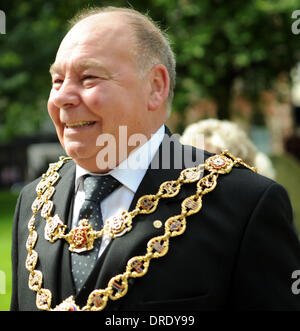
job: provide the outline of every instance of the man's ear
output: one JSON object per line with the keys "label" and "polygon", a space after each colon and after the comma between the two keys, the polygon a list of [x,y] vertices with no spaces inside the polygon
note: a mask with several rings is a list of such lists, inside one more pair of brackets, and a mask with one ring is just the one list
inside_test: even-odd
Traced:
{"label": "man's ear", "polygon": [[148,109],[152,111],[154,111],[160,108],[167,98],[168,97],[170,82],[169,75],[167,70],[165,66],[161,64],[156,64],[152,69],[150,73],[149,79],[150,81],[150,92],[148,102]]}

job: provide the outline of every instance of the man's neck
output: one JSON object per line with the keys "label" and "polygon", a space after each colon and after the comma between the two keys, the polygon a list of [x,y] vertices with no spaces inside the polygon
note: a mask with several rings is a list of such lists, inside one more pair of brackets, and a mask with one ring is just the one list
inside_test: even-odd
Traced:
{"label": "man's neck", "polygon": [[[101,149],[95,157],[88,159],[74,159],[75,163],[80,167],[91,173],[105,174],[118,167],[122,169],[133,167],[137,168],[144,167],[148,168],[152,158],[154,156],[153,149],[157,150],[162,140],[165,133],[165,128],[162,124],[161,127],[148,137],[137,135],[137,139],[132,140],[128,139],[127,143],[126,154],[122,151],[118,150],[113,150],[109,151],[105,146],[102,150]],[[112,157],[109,160],[108,156],[111,152]]]}

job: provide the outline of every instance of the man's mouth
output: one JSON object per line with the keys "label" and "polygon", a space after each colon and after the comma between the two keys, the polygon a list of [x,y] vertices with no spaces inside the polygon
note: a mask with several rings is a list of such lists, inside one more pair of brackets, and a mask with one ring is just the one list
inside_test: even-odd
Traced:
{"label": "man's mouth", "polygon": [[81,121],[79,122],[71,123],[67,123],[65,124],[66,128],[77,128],[87,126],[93,125],[93,124],[97,122],[93,121]]}

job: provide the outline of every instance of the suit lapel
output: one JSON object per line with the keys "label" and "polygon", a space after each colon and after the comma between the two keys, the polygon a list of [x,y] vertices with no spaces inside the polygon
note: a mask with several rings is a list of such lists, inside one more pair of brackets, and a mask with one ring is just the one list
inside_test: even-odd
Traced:
{"label": "suit lapel", "polygon": [[[70,269],[70,265],[67,261],[68,257],[65,251],[67,250],[67,245],[65,245],[64,240],[58,240],[53,243],[51,243],[44,239],[44,234],[45,220],[41,218],[40,213],[38,213],[36,222],[38,226],[37,230],[40,239],[37,243],[37,249],[39,256],[40,265],[38,269],[42,270],[44,275],[43,286],[51,290],[53,297],[52,305],[55,305],[59,303],[66,293],[69,296],[72,291],[72,282]],[[68,162],[59,172],[61,177],[55,186],[56,190],[52,200],[54,204],[54,208],[53,215],[58,214],[65,224],[68,222],[71,199],[74,192],[75,168],[73,162]],[[61,290],[59,287],[60,284]]]}

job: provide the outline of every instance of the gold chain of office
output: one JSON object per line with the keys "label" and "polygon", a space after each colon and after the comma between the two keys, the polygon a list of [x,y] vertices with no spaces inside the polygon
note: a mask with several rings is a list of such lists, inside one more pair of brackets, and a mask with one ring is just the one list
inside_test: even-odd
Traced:
{"label": "gold chain of office", "polygon": [[[249,166],[240,159],[235,157],[227,151],[207,159],[204,164],[182,170],[177,180],[162,182],[156,195],[144,195],[138,201],[134,210],[130,212],[124,211],[120,217],[126,221],[122,222],[118,220],[113,221],[113,225],[106,221],[101,234],[87,230],[88,224],[84,221],[75,233],[64,234],[65,226],[57,215],[50,217],[53,206],[50,200],[55,190],[53,186],[59,178],[58,170],[71,158],[61,156],[58,162],[50,164],[49,168],[36,188],[37,198],[32,205],[33,214],[28,224],[29,235],[26,244],[28,254],[26,260],[26,267],[29,272],[29,288],[36,293],[36,304],[39,310],[80,311],[101,311],[106,307],[108,300],[117,300],[125,296],[128,290],[128,279],[144,276],[148,271],[151,259],[165,256],[169,250],[169,239],[184,234],[186,227],[186,217],[199,212],[202,207],[202,197],[216,188],[218,175],[229,173],[234,166],[242,165],[256,172],[255,168]],[[41,271],[35,269],[38,261],[38,253],[34,250],[38,237],[34,224],[37,212],[41,209],[42,217],[46,219],[45,236],[50,242],[63,237],[70,243],[74,241],[87,243],[89,236],[95,237],[101,235],[105,232],[110,233],[112,238],[130,230],[132,218],[139,214],[152,214],[157,208],[160,198],[171,198],[177,195],[180,191],[182,184],[197,182],[195,194],[184,199],[181,204],[181,214],[169,217],[165,222],[163,235],[154,237],[148,241],[145,255],[132,257],[127,263],[125,272],[112,277],[105,289],[95,289],[89,295],[85,306],[81,308],[76,304],[72,295],[53,309],[51,308],[52,294],[50,290],[42,287],[43,281],[43,275]],[[204,171],[209,173],[204,177]]]}

